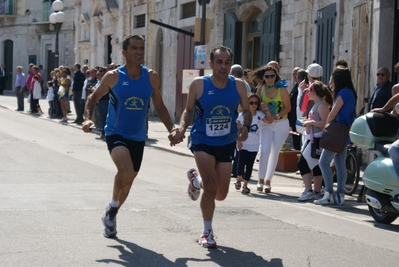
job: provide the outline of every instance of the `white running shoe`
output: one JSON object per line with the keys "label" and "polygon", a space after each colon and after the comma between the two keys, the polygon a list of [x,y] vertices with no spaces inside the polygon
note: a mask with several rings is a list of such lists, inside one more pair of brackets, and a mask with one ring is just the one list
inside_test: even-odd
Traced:
{"label": "white running shoe", "polygon": [[196,188],[193,183],[193,180],[197,178],[198,177],[198,173],[196,169],[192,168],[187,172],[187,176],[189,181],[188,189],[187,189],[189,197],[194,201],[195,201],[199,198],[200,194],[200,188]]}
{"label": "white running shoe", "polygon": [[333,196],[334,202],[339,205],[343,205],[345,201],[345,194],[341,193],[335,193]]}
{"label": "white running shoe", "polygon": [[321,205],[330,205],[334,204],[334,202],[333,195],[328,192],[325,192],[323,197],[321,199],[315,200],[314,199],[314,204]]}
{"label": "white running shoe", "polygon": [[118,208],[110,207],[112,206],[108,205],[104,214],[102,217],[102,221],[105,228],[103,233],[105,237],[110,238],[115,238],[117,233],[116,226],[116,215],[118,211]]}
{"label": "white running shoe", "polygon": [[301,196],[298,199],[298,201],[303,202],[310,200],[316,200],[314,191],[310,191],[305,189]]}
{"label": "white running shoe", "polygon": [[207,230],[209,231],[205,234],[203,233],[200,237],[199,242],[198,240],[199,245],[200,245],[205,248],[216,248],[217,246],[216,241],[214,239],[214,235],[212,230]]}

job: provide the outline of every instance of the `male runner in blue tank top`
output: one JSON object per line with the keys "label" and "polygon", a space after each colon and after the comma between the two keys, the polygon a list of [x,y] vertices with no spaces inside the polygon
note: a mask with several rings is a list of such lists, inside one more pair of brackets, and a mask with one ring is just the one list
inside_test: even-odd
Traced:
{"label": "male runner in blue tank top", "polygon": [[85,109],[85,120],[83,127],[83,132],[90,132],[90,128],[93,124],[91,118],[97,102],[105,94],[109,93],[109,101],[108,112],[105,129],[106,143],[112,159],[117,168],[117,173],[115,177],[112,198],[102,218],[104,226],[104,236],[108,238],[116,237],[117,232],[116,227],[116,214],[126,199],[134,179],[137,175],[141,165],[146,137],[146,124],[148,105],[151,96],[152,98],[154,107],[159,117],[170,132],[174,129],[174,124],[168,111],[163,102],[159,87],[160,82],[158,73],[142,65],[144,61],[144,37],[137,35],[131,35],[124,38],[122,53],[126,60],[126,64],[114,70],[108,71],[104,76],[98,88],[88,98]]}
{"label": "male runner in blue tank top", "polygon": [[[204,189],[200,205],[202,212],[204,227],[198,243],[202,246],[208,248],[216,248],[216,243],[213,236],[212,222],[215,206],[215,200],[224,200],[227,196],[236,140],[246,140],[252,120],[252,116],[249,110],[248,98],[246,94],[246,88],[242,80],[229,75],[233,56],[231,49],[224,46],[218,46],[211,51],[209,64],[212,70],[212,75],[195,78],[189,88],[187,105],[182,115],[179,127],[168,136],[171,146],[180,143],[188,126],[191,125],[191,120],[194,110],[196,111],[196,118],[190,134],[191,140],[191,147],[200,175],[193,169],[188,171],[189,186],[188,191],[189,197],[193,200],[198,200],[200,193],[200,188]],[[244,126],[239,131],[235,122],[238,116],[237,108],[240,103],[244,113]]]}

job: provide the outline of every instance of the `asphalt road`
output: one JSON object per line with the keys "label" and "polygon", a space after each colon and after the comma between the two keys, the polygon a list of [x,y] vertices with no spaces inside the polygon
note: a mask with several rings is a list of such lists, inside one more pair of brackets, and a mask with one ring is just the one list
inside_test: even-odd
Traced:
{"label": "asphalt road", "polygon": [[[277,176],[273,180],[273,193],[268,195],[255,193],[246,196],[235,190],[232,182],[229,195],[225,201],[218,202],[214,218],[214,228],[219,248],[212,250],[202,248],[195,243],[202,229],[202,221],[198,202],[190,201],[186,194],[187,185],[186,170],[194,166],[193,158],[146,146],[142,168],[134,184],[129,197],[118,214],[118,239],[107,239],[102,236],[103,228],[100,219],[106,205],[110,199],[115,168],[110,159],[104,142],[96,140],[94,134],[86,134],[77,128],[36,118],[0,107],[0,266],[278,266],[397,266],[399,261],[399,220],[387,226],[374,223],[364,203],[357,203],[355,198],[348,198],[343,206],[320,207],[310,203],[298,203],[296,199],[304,189],[300,180]],[[251,188],[256,189],[253,182]]]}

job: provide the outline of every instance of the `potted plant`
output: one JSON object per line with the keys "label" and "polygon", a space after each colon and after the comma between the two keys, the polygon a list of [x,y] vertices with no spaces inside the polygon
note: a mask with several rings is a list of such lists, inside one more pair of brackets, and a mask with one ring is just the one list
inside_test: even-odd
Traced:
{"label": "potted plant", "polygon": [[278,158],[278,162],[276,168],[276,170],[284,172],[293,172],[298,170],[297,164],[298,160],[298,155],[300,154],[300,150],[290,149],[290,144],[289,142],[285,142],[280,151]]}

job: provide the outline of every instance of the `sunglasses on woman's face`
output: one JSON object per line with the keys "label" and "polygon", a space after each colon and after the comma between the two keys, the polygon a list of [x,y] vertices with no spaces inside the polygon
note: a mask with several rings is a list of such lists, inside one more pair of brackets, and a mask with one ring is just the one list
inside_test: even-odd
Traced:
{"label": "sunglasses on woman's face", "polygon": [[264,75],[264,78],[268,79],[272,78],[275,78],[276,76],[276,74],[273,74],[269,75]]}
{"label": "sunglasses on woman's face", "polygon": [[256,102],[250,101],[249,104],[252,105],[258,105],[259,103],[260,102]]}

